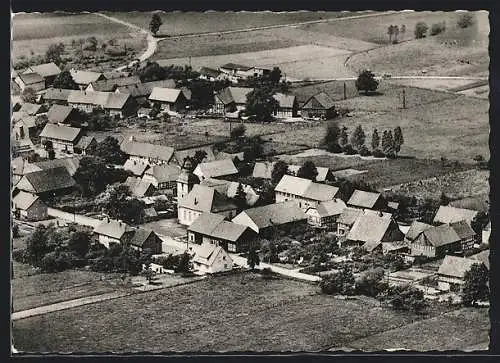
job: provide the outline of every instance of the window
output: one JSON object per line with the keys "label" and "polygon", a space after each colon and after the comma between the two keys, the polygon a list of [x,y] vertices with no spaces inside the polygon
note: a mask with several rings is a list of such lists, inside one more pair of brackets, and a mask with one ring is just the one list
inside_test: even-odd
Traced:
{"label": "window", "polygon": [[226,256],[223,256],[223,260],[226,260]]}
{"label": "window", "polygon": [[224,264],[224,268],[227,269],[227,264]]}

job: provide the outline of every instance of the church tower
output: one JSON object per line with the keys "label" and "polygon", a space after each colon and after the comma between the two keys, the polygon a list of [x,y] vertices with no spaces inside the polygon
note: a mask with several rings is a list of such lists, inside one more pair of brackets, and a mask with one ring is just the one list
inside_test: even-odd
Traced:
{"label": "church tower", "polygon": [[192,173],[193,169],[193,165],[192,161],[190,157],[186,157],[183,163],[181,172],[177,180],[177,200],[178,202],[188,194],[192,189],[194,184],[198,184],[199,180],[197,176]]}

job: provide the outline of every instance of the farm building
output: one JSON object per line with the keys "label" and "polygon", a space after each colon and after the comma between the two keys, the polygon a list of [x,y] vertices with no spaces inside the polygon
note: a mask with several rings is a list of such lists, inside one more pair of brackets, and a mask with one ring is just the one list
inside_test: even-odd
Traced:
{"label": "farm building", "polygon": [[24,113],[28,115],[33,116],[46,112],[46,109],[44,105],[37,104],[25,102],[22,106],[19,111],[20,113]]}
{"label": "farm building", "polygon": [[316,207],[307,208],[306,213],[308,217],[308,223],[313,226],[318,227],[332,229],[337,230],[337,219],[342,213],[346,209],[346,205],[341,199],[335,198],[332,200],[320,202]]}
{"label": "farm building", "polygon": [[172,162],[172,158],[175,150],[171,147],[154,144],[149,143],[137,142],[133,140],[124,140],[120,145],[121,150],[129,156],[129,160],[140,162],[151,165],[163,165]]}
{"label": "farm building", "polygon": [[363,214],[362,210],[354,208],[346,207],[342,213],[341,213],[337,219],[337,237],[346,237],[353,225],[359,217]]}
{"label": "farm building", "polygon": [[268,70],[263,68],[256,68],[252,66],[249,66],[232,63],[228,63],[219,67],[219,71],[220,71],[229,77],[232,81],[236,81],[240,79],[246,79],[250,77],[255,77],[263,75]]}
{"label": "farm building", "polygon": [[96,139],[92,136],[82,136],[78,142],[74,147],[74,152],[78,154],[84,155],[88,155],[89,151],[96,147],[98,143]]}
{"label": "farm building", "polygon": [[24,175],[15,186],[16,189],[38,195],[42,198],[51,196],[64,194],[71,190],[76,184],[74,180],[65,167],[58,167],[56,168],[32,172]]}
{"label": "farm building", "polygon": [[52,123],[69,124],[79,123],[83,121],[81,116],[79,112],[74,108],[70,106],[67,106],[55,104],[48,109],[47,115],[48,121]]}
{"label": "farm building", "polygon": [[410,243],[414,241],[420,234],[422,232],[430,228],[432,228],[432,225],[417,221],[413,221],[405,236],[405,241]]}
{"label": "farm building", "polygon": [[452,201],[449,202],[448,206],[458,208],[478,211],[479,212],[488,213],[490,204],[489,198],[489,194],[481,194],[483,195],[474,196],[461,199]]}
{"label": "farm building", "polygon": [[81,128],[75,128],[62,125],[58,124],[53,124],[47,123],[42,131],[40,135],[41,142],[47,141],[51,141],[53,146],[54,150],[58,150],[62,152],[70,153],[74,153],[74,147],[78,142],[82,134]]}
{"label": "farm building", "polygon": [[79,86],[80,90],[83,90],[87,88],[91,83],[103,80],[105,80],[105,78],[103,74],[98,72],[86,71],[72,69],[71,68],[70,73],[75,83]]}
{"label": "farm building", "polygon": [[247,251],[250,245],[256,238],[256,233],[246,226],[233,223],[225,220],[225,216],[219,214],[203,213],[189,226],[187,232],[188,238],[188,242],[199,244],[210,244],[222,247],[227,251],[238,253]]}
{"label": "farm building", "polygon": [[12,156],[15,157],[23,155],[23,156],[32,153],[35,149],[34,145],[31,139],[25,138],[26,139],[13,140],[12,143]]}
{"label": "farm building", "polygon": [[289,95],[281,93],[276,93],[273,97],[278,103],[278,108],[272,114],[277,118],[286,118],[297,117],[298,113],[298,103],[296,97],[293,95]]}
{"label": "farm building", "polygon": [[311,207],[315,208],[320,202],[332,200],[338,195],[339,188],[325,184],[315,183],[310,180],[288,175],[284,175],[275,188],[276,202],[277,203],[285,202],[289,200],[294,200],[298,201],[299,207],[305,210]]}
{"label": "farm building", "polygon": [[[229,198],[235,198],[237,194],[237,190],[240,183],[236,182],[219,179],[208,178],[200,182],[200,185],[210,187],[216,189],[220,193],[224,195]],[[246,196],[246,204],[249,206],[253,206],[258,200],[260,196],[256,193],[254,189],[249,185],[242,184],[243,190]]]}
{"label": "farm building", "polygon": [[[448,253],[461,252],[470,245],[470,234],[459,230],[464,226],[451,225],[445,224],[435,227],[429,228],[420,233],[416,239],[410,244],[411,250],[411,254],[414,256],[441,257]],[[461,234],[464,238],[462,241]]]}
{"label": "farm building", "polygon": [[148,99],[152,103],[159,106],[161,110],[168,111],[179,112],[184,111],[188,103],[188,102],[184,94],[181,90],[177,89],[166,88],[154,87]]}
{"label": "farm building", "polygon": [[121,221],[107,219],[100,224],[94,229],[94,233],[97,238],[98,242],[107,248],[109,248],[110,244],[117,243],[126,243],[130,241],[135,231],[136,230]]}
{"label": "farm building", "polygon": [[80,164],[81,156],[74,156],[70,157],[56,159],[37,162],[33,163],[32,165],[40,170],[48,170],[60,167],[64,167],[72,177],[74,175]]}
{"label": "farm building", "polygon": [[201,146],[203,147],[198,147],[185,149],[181,150],[175,150],[174,155],[176,161],[179,166],[183,165],[186,158],[193,158],[199,150],[201,152],[205,152],[206,156],[201,162],[208,162],[216,160],[212,146]]}
{"label": "farm building", "polygon": [[215,157],[216,160],[230,159],[231,160],[235,163],[244,161],[244,152],[232,153],[222,152],[218,152],[216,156]]}
{"label": "farm building", "polygon": [[176,86],[174,79],[167,79],[165,80],[157,81],[142,83],[132,84],[134,85],[120,86],[118,87],[115,92],[120,93],[126,93],[130,94],[132,98],[136,100],[138,104],[143,105],[148,104],[148,98],[151,94],[153,89],[156,87],[174,89]]}
{"label": "farm building", "polygon": [[220,80],[223,78],[219,76],[221,76],[222,72],[218,70],[206,67],[201,67],[198,72],[200,74],[199,78],[202,79],[212,81]]}
{"label": "farm building", "polygon": [[215,178],[219,177],[230,176],[238,174],[238,170],[231,159],[222,159],[208,162],[204,162],[197,165],[197,166],[193,172],[201,181],[208,178]]}
{"label": "farm building", "polygon": [[61,73],[61,70],[54,62],[47,63],[29,67],[22,73],[36,73],[40,75],[44,79],[45,83],[45,88],[50,87],[53,83],[56,77]]}
{"label": "farm building", "polygon": [[275,230],[276,227],[285,228],[292,225],[307,224],[307,216],[299,206],[296,201],[288,201],[290,202],[277,203],[264,206],[247,209],[243,211],[233,218],[231,222],[247,226],[263,237],[270,237],[274,236]]}
{"label": "farm building", "polygon": [[481,262],[489,271],[490,267],[490,260],[489,262],[490,250],[488,249],[486,250],[484,250],[476,254],[469,256],[468,258],[472,259],[472,260]]}
{"label": "farm building", "polygon": [[25,116],[19,121],[14,124],[14,132],[16,140],[25,139],[31,139],[35,137],[37,132],[38,128],[36,124],[36,119],[32,116]]}
{"label": "farm building", "polygon": [[212,188],[201,186],[196,184],[188,194],[178,201],[178,215],[179,223],[188,226],[203,213],[214,213],[221,214],[229,218],[233,218],[236,214],[237,206],[226,197]]}
{"label": "farm building", "polygon": [[226,115],[226,113],[232,113],[244,110],[246,107],[247,95],[253,91],[253,88],[239,87],[228,87],[221,90],[215,94],[214,100],[213,113],[220,115]]}
{"label": "farm building", "polygon": [[140,78],[136,76],[131,76],[127,77],[123,77],[110,79],[106,79],[93,82],[90,83],[85,90],[88,91],[114,92],[120,87],[133,85],[142,83],[141,82]]}
{"label": "farm building", "polygon": [[15,78],[15,82],[20,88],[23,92],[26,88],[30,88],[37,92],[45,89],[46,88],[45,84],[45,80],[40,74],[36,73],[23,73],[25,74],[20,74]]}
{"label": "farm building", "polygon": [[232,260],[225,250],[218,246],[211,244],[203,244],[197,251],[193,258],[193,264],[194,270],[200,273],[205,274],[210,274],[229,271],[232,270],[233,264]]}
{"label": "farm building", "polygon": [[41,95],[41,101],[50,105],[54,104],[67,105],[68,103],[68,99],[69,95],[72,90],[66,89],[54,88],[50,88],[45,91],[45,93]]}
{"label": "farm building", "polygon": [[379,210],[383,210],[387,207],[387,203],[380,193],[376,193],[363,191],[359,190],[355,190],[347,202],[347,205],[354,208],[358,208],[363,210],[366,209]]}
{"label": "farm building", "polygon": [[47,206],[43,203],[39,197],[33,194],[24,191],[20,191],[12,199],[14,215],[18,218],[29,221],[39,221],[47,219],[48,216],[47,211]]}
{"label": "farm building", "polygon": [[173,194],[177,193],[176,192],[177,180],[181,172],[181,170],[178,166],[174,165],[157,165],[153,166],[146,170],[142,178],[143,181],[151,182],[156,189],[164,191],[168,191]]}
{"label": "farm building", "polygon": [[481,264],[481,262],[466,258],[453,256],[445,256],[443,261],[438,270],[438,290],[445,291],[460,292],[462,288],[464,283],[464,279],[466,272],[470,270],[474,264]]}
{"label": "farm building", "polygon": [[137,104],[134,99],[127,94],[123,94],[110,92],[103,92],[97,91],[93,92],[81,91],[72,90],[68,97],[68,104],[85,112],[91,112],[96,108],[101,108],[107,112],[112,116],[118,116],[122,118],[128,116],[135,114],[137,109]]}
{"label": "farm building", "polygon": [[335,114],[335,107],[334,102],[329,95],[324,92],[321,92],[309,98],[302,106],[300,110],[301,112],[301,116],[307,118],[322,118],[327,119],[332,118]]}
{"label": "farm building", "polygon": [[133,175],[138,177],[142,177],[147,169],[149,168],[149,164],[148,164],[144,162],[131,159],[127,159],[124,165],[123,164],[123,169],[132,172]]}
{"label": "farm building", "polygon": [[12,181],[14,185],[21,179],[23,175],[27,174],[34,171],[38,171],[43,170],[35,165],[22,158],[21,156],[17,156],[12,159],[11,164],[12,176]]}
{"label": "farm building", "polygon": [[433,220],[433,224],[445,224],[457,222],[464,220],[470,225],[472,221],[477,215],[478,211],[460,208],[457,208],[449,206],[440,206]]}
{"label": "farm building", "polygon": [[151,182],[145,181],[139,178],[135,177],[128,177],[124,184],[129,187],[132,196],[139,198],[148,196],[152,196],[155,190],[155,188]]}
{"label": "farm building", "polygon": [[135,229],[129,238],[126,242],[129,245],[134,249],[141,251],[145,250],[149,250],[153,254],[162,254],[162,241],[154,231],[141,228],[137,228],[139,229]]}
{"label": "farm building", "polygon": [[354,245],[361,246],[367,243],[374,244],[372,243],[392,242],[403,241],[404,235],[400,230],[398,225],[392,217],[391,213],[386,213],[368,210],[366,210],[355,221],[346,237],[345,243],[349,245]]}
{"label": "farm building", "polygon": [[461,250],[464,252],[471,251],[474,247],[476,240],[476,233],[466,221],[463,220],[458,222],[450,223],[450,225],[455,231],[458,235],[461,241]]}
{"label": "farm building", "polygon": [[[276,162],[263,161],[265,162],[256,162],[254,167],[252,176],[255,178],[271,179],[272,171]],[[317,182],[324,182],[328,180],[333,180],[333,175],[329,168],[325,167],[317,167],[316,168],[318,172],[316,179]],[[288,174],[295,176],[301,167],[300,165],[288,165]]]}

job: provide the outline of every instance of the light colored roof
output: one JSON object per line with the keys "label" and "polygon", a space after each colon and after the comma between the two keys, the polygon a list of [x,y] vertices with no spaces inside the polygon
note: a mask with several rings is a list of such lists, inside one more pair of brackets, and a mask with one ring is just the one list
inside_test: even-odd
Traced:
{"label": "light colored roof", "polygon": [[200,150],[204,151],[208,154],[207,155],[203,162],[207,162],[215,160],[215,157],[212,146],[202,146],[204,147],[199,147],[180,150],[176,150],[174,154],[176,159],[182,165],[183,162],[186,157],[194,157],[196,151]]}
{"label": "light colored roof", "polygon": [[19,111],[19,112],[23,112],[29,115],[35,115],[40,112],[43,107],[43,106],[39,104],[29,103],[24,103]]}
{"label": "light colored roof", "polygon": [[174,152],[174,148],[155,144],[138,142],[129,140],[124,140],[120,145],[121,150],[127,154],[133,156],[137,156],[146,158],[150,158],[162,160],[167,162],[171,159]]}
{"label": "light colored roof", "polygon": [[226,219],[223,215],[206,212],[207,213],[202,213],[199,217],[194,220],[192,224],[188,227],[188,231],[199,233],[205,235],[211,235],[212,231],[216,228],[218,224],[219,224]]}
{"label": "light colored roof", "polygon": [[97,91],[90,91],[72,90],[69,94],[68,99],[68,103],[83,104],[88,104],[102,107],[105,109],[121,109],[126,103],[130,96],[129,94],[125,93],[103,92]]}
{"label": "light colored roof", "polygon": [[197,251],[193,258],[193,262],[207,266],[211,266],[214,262],[217,256],[221,253],[227,255],[226,259],[231,259],[227,254],[222,247],[206,243],[203,243],[197,250]]}
{"label": "light colored roof", "polygon": [[347,239],[352,241],[373,242],[381,242],[388,229],[393,222],[389,213],[372,213],[368,212],[360,215],[353,225],[348,234]]}
{"label": "light colored roof", "polygon": [[126,224],[126,223],[115,220],[109,220],[109,222],[105,221],[97,226],[94,230],[95,233],[117,239],[121,239],[125,233],[130,232],[135,230]]}
{"label": "light colored roof", "polygon": [[73,78],[74,82],[78,84],[82,84],[87,85],[98,80],[99,78],[103,76],[102,73],[100,73],[89,71],[75,70],[71,69],[70,73]]}
{"label": "light colored roof", "polygon": [[[258,227],[260,229],[272,226],[273,225],[280,225],[307,219],[306,214],[298,207],[298,203],[295,201],[287,201],[289,202],[277,203],[248,209],[240,213],[245,213]],[[233,220],[237,219],[237,215]]]}
{"label": "light colored roof", "polygon": [[380,193],[376,193],[363,191],[359,190],[355,190],[346,204],[353,206],[364,208],[373,208],[381,195]]}
{"label": "light colored roof", "polygon": [[236,158],[240,161],[244,161],[244,152],[234,153],[218,152],[215,158],[217,160],[229,159],[233,160]]}
{"label": "light colored roof", "polygon": [[110,93],[105,104],[102,106],[106,109],[118,109],[118,110],[123,108],[131,95],[120,93]]}
{"label": "light colored roof", "polygon": [[218,160],[200,163],[196,169],[199,169],[204,177],[207,178],[217,177],[231,175],[239,173],[231,159],[221,159],[223,160]]}
{"label": "light colored roof", "polygon": [[35,193],[41,193],[63,189],[72,187],[76,184],[74,180],[68,172],[66,168],[62,167],[55,168],[32,172],[24,175],[22,179],[26,179],[33,188]]}
{"label": "light colored roof", "polygon": [[236,209],[237,207],[226,197],[214,189],[196,184],[188,194],[178,202],[179,207],[183,207],[189,209],[202,212],[210,212],[214,213]]}
{"label": "light colored roof", "polygon": [[238,104],[246,104],[247,99],[247,95],[254,90],[253,88],[239,87],[229,87],[229,90],[235,103]]}
{"label": "light colored roof", "polygon": [[432,225],[417,221],[414,221],[410,226],[410,227],[405,237],[410,241],[412,241],[416,239],[420,233],[430,228],[432,228]]}
{"label": "light colored roof", "polygon": [[227,63],[219,67],[221,68],[233,70],[236,70],[247,71],[254,68],[255,67],[249,66],[233,63]]}
{"label": "light colored roof", "polygon": [[152,101],[158,101],[162,102],[175,103],[181,93],[180,89],[162,88],[158,87],[154,87],[148,99]]}
{"label": "light colored roof", "polygon": [[277,93],[273,95],[273,98],[277,100],[280,108],[293,108],[295,101],[296,97],[293,95],[289,95],[281,93]]}
{"label": "light colored roof", "polygon": [[70,93],[73,90],[66,89],[54,88],[50,88],[48,89],[47,89],[43,96],[44,101],[45,100],[50,100],[67,101]]}
{"label": "light colored roof", "polygon": [[15,124],[16,127],[22,127],[31,128],[36,127],[36,118],[33,116],[29,116],[27,115],[24,117]]}
{"label": "light colored roof", "polygon": [[375,250],[379,245],[380,247],[382,243],[379,241],[367,241],[369,242],[365,242],[362,246],[362,248],[369,252],[371,252]]}
{"label": "light colored roof", "polygon": [[12,158],[11,165],[14,174],[21,175],[23,175],[34,171],[38,171],[42,170],[41,168],[34,164],[30,163],[26,160],[20,156],[13,159]]}
{"label": "light colored roof", "polygon": [[348,207],[344,209],[344,210],[338,218],[337,221],[338,223],[346,225],[353,225],[360,215],[361,216],[363,213],[363,211],[358,209]]}
{"label": "light colored roof", "polygon": [[227,241],[236,242],[243,234],[249,227],[241,225],[232,222],[226,221],[221,221],[215,228],[211,233],[211,237],[219,238]]}
{"label": "light colored roof", "polygon": [[318,183],[310,183],[310,185],[302,196],[305,198],[317,201],[324,201],[331,200],[338,194],[339,188],[334,186]]}
{"label": "light colored roof", "polygon": [[126,93],[130,94],[133,98],[140,97],[146,97],[150,95],[154,87],[168,88],[173,89],[176,85],[174,79],[167,79],[165,80],[141,83],[125,86],[121,86],[116,89],[120,93]]}
{"label": "light colored roof", "polygon": [[464,208],[469,210],[473,210],[481,212],[488,213],[489,209],[489,194],[482,194],[475,196],[467,197],[459,200],[451,201],[448,206],[459,208]]}
{"label": "light colored roof", "polygon": [[434,218],[433,222],[436,223],[444,223],[444,224],[456,222],[463,220],[466,220],[470,225],[470,223],[478,213],[477,211],[467,209],[451,207],[452,206],[440,206]]}
{"label": "light colored roof", "polygon": [[19,191],[13,198],[13,202],[16,207],[23,210],[27,210],[35,201],[39,199],[39,197],[30,193],[23,191]]}
{"label": "light colored roof", "polygon": [[53,124],[47,123],[39,136],[72,142],[74,142],[81,133],[81,129],[58,124]]}
{"label": "light colored roof", "polygon": [[[305,103],[302,107],[304,109],[315,109],[319,108],[327,110],[335,106],[333,101],[329,95],[324,92],[321,92],[313,96],[307,101]],[[313,105],[313,100],[316,101],[316,105]]]}
{"label": "light colored roof", "polygon": [[128,177],[125,183],[129,188],[132,196],[138,197],[140,198],[145,196],[149,190],[153,187],[151,182],[145,181],[139,178],[133,177]]}
{"label": "light colored roof", "polygon": [[479,261],[483,263],[488,270],[490,269],[490,260],[489,262],[490,250],[488,249],[480,252],[471,256],[469,256],[469,258],[475,261]]}
{"label": "light colored roof", "polygon": [[145,174],[153,176],[159,183],[170,182],[176,181],[180,174],[181,170],[178,166],[174,165],[160,165],[158,166],[153,166],[147,170],[146,170]]}
{"label": "light colored roof", "polygon": [[25,85],[29,85],[39,83],[45,82],[44,78],[39,74],[35,72],[30,72],[32,73],[28,73],[18,74],[18,77],[22,80]]}
{"label": "light colored roof", "polygon": [[91,145],[92,141],[96,141],[97,142],[95,138],[92,136],[82,136],[78,142],[75,146],[82,150],[85,150]]}
{"label": "light colored roof", "polygon": [[91,84],[94,91],[113,92],[119,87],[124,86],[137,84],[141,83],[140,77],[134,76],[130,76],[128,77],[123,77],[103,80],[92,82]]}
{"label": "light colored roof", "polygon": [[28,113],[21,111],[14,111],[16,112],[12,112],[12,114],[11,118],[13,122],[19,121],[25,118],[31,117],[33,116],[28,115]]}
{"label": "light colored roof", "polygon": [[455,231],[457,233],[461,240],[465,240],[470,238],[475,237],[476,234],[469,224],[465,221],[460,221],[458,222],[450,223],[450,225]]}
{"label": "light colored roof", "polygon": [[339,188],[324,184],[311,182],[311,180],[288,175],[284,175],[276,187],[275,186],[275,191],[284,193],[288,193],[305,198],[320,201],[324,201],[333,199],[339,191]]}
{"label": "light colored roof", "polygon": [[61,167],[65,167],[69,174],[72,176],[74,175],[80,164],[81,156],[76,156],[72,157],[62,158],[32,163],[41,170],[48,170]]}
{"label": "light colored roof", "polygon": [[451,226],[445,224],[437,227],[434,227],[427,229],[420,234],[418,238],[424,237],[432,246],[437,247],[457,242],[461,240],[459,236]]}
{"label": "light colored roof", "polygon": [[47,119],[48,117],[49,122],[56,123],[64,123],[74,109],[70,106],[66,106],[57,104],[53,104],[50,108],[47,114]]}
{"label": "light colored roof", "polygon": [[[239,183],[237,182],[211,178],[208,178],[200,182],[200,185],[210,187],[216,189],[220,193],[230,198],[234,198],[236,196]],[[246,195],[246,199],[247,205],[252,206],[257,202],[260,197],[250,185],[241,184]]]}
{"label": "light colored roof", "polygon": [[57,76],[57,75],[61,73],[61,70],[55,63],[52,62],[29,67],[30,70],[39,74],[43,77]]}
{"label": "light colored roof", "polygon": [[123,164],[123,169],[130,171],[135,175],[140,176],[142,176],[147,168],[150,166],[146,163],[141,162],[130,159],[127,159],[124,165]]}
{"label": "light colored roof", "polygon": [[347,208],[345,203],[340,199],[337,198],[335,199],[321,202],[316,209],[321,217],[325,217],[339,215]]}
{"label": "light colored roof", "polygon": [[459,278],[464,278],[466,272],[470,270],[473,265],[479,262],[468,258],[453,256],[446,255],[444,259],[438,270],[438,274],[448,276]]}

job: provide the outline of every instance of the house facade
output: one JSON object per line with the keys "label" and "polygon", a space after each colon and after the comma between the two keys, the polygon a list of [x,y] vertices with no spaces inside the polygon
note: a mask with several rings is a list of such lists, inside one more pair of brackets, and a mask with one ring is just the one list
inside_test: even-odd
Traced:
{"label": "house facade", "polygon": [[54,62],[47,63],[28,67],[24,73],[36,73],[40,75],[44,79],[45,83],[45,88],[50,87],[53,83],[56,77],[61,73],[61,70]]}
{"label": "house facade", "polygon": [[159,106],[161,110],[166,111],[180,112],[185,110],[188,104],[188,100],[186,99],[185,95],[181,90],[177,89],[154,87],[148,99],[152,103]]}
{"label": "house facade", "polygon": [[341,199],[335,198],[332,200],[319,203],[317,207],[311,207],[306,210],[306,214],[308,218],[308,223],[314,227],[325,228],[331,230],[337,230],[337,220],[338,218],[346,208],[346,205]]}
{"label": "house facade", "polygon": [[127,242],[132,248],[141,251],[149,250],[153,254],[162,254],[162,241],[154,231],[141,228],[135,230],[130,238]]}
{"label": "house facade", "polygon": [[294,95],[289,95],[281,93],[277,93],[272,97],[277,100],[278,104],[278,108],[273,112],[274,117],[279,118],[290,118],[298,116],[298,101]]}
{"label": "house facade", "polygon": [[398,225],[390,213],[386,213],[366,210],[358,217],[350,229],[345,239],[340,241],[342,245],[357,246],[361,246],[368,243],[373,245],[385,242],[402,242],[404,238],[404,234],[400,230]]}
{"label": "house facade", "polygon": [[212,109],[213,113],[224,116],[241,111],[245,110],[246,106],[247,95],[253,91],[253,88],[239,87],[228,87],[221,90],[215,94],[214,99],[214,105]]}
{"label": "house facade", "polygon": [[41,142],[47,141],[51,141],[54,149],[60,151],[60,152],[73,153],[75,145],[77,144],[82,134],[81,129],[58,124],[53,124],[47,123],[42,131],[40,135]]}
{"label": "house facade", "polygon": [[99,225],[94,229],[94,233],[97,238],[98,242],[107,248],[109,248],[111,244],[116,243],[120,244],[125,243],[131,240],[134,234],[135,230],[122,221],[112,220],[108,219]]}
{"label": "house facade", "polygon": [[302,105],[301,110],[301,116],[307,118],[318,118],[327,119],[333,117],[335,113],[335,107],[334,102],[330,96],[323,92],[321,92],[311,97]]}
{"label": "house facade", "polygon": [[45,80],[40,74],[36,73],[24,73],[19,75],[15,78],[15,82],[21,89],[23,92],[27,88],[32,88],[36,92],[44,90],[46,88],[45,84]]}
{"label": "house facade", "polygon": [[449,253],[460,251],[462,247],[461,239],[452,227],[448,225],[441,225],[441,226],[429,228],[419,234],[419,236],[410,244],[412,256],[423,256],[432,258],[437,257],[441,257]]}
{"label": "house facade", "polygon": [[211,274],[229,271],[233,269],[233,262],[229,255],[223,248],[210,244],[205,244],[200,247],[196,253],[193,258],[193,264],[194,270],[202,274]]}
{"label": "house facade", "polygon": [[165,165],[173,162],[174,148],[166,146],[141,142],[137,142],[132,139],[123,141],[120,145],[121,150],[129,156],[129,160],[150,165],[150,166],[161,165]]}
{"label": "house facade", "polygon": [[44,220],[48,218],[47,207],[41,200],[39,197],[33,194],[21,191],[14,196],[12,200],[13,208],[14,215],[18,218],[22,220],[31,221],[39,221]]}
{"label": "house facade", "polygon": [[449,291],[457,293],[461,291],[465,282],[464,279],[466,272],[470,270],[474,264],[481,264],[481,262],[472,260],[467,258],[452,256],[445,256],[443,261],[438,270],[438,290],[447,292]]}
{"label": "house facade", "polygon": [[178,166],[174,165],[162,165],[160,166],[153,166],[147,169],[144,173],[142,180],[144,181],[151,182],[156,189],[169,192],[169,194],[176,195],[177,180],[181,172],[181,170]]}
{"label": "house facade", "polygon": [[340,238],[345,238],[348,234],[351,228],[358,218],[362,215],[363,211],[358,209],[347,207],[339,216],[337,219],[337,236]]}

